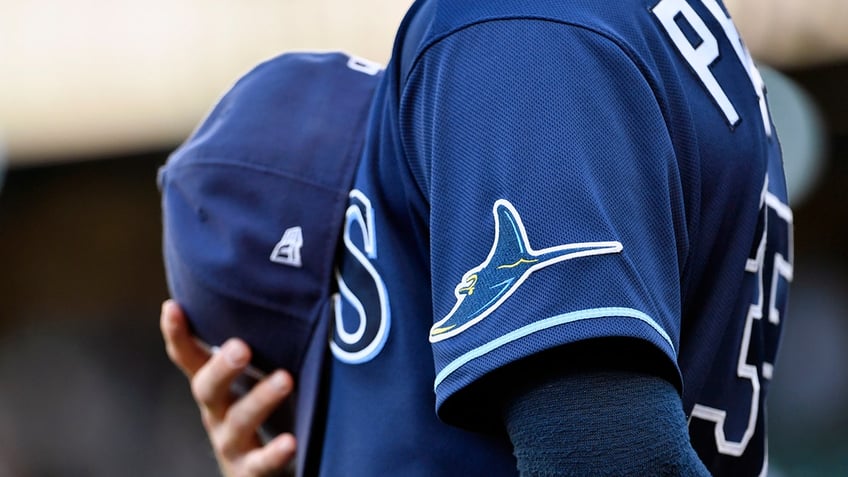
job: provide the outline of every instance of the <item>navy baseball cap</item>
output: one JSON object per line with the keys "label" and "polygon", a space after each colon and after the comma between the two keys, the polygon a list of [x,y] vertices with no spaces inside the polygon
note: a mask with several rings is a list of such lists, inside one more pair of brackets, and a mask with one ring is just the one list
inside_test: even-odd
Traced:
{"label": "navy baseball cap", "polygon": [[300,54],[281,55],[256,67],[231,88],[187,141],[176,150],[160,170],[158,180],[162,196],[164,258],[170,294],[182,307],[196,336],[211,346],[219,346],[230,337],[241,337],[253,350],[252,366],[266,372],[283,367],[295,377],[295,433],[301,441],[308,432],[328,343],[328,325],[333,316],[334,264],[348,198],[364,139],[364,130],[375,86],[382,71],[375,65],[340,53]]}

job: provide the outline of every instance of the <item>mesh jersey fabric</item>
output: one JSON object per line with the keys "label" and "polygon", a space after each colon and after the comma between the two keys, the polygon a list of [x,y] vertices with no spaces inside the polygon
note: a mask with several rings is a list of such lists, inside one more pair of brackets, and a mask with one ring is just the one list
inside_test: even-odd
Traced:
{"label": "mesh jersey fabric", "polygon": [[[468,433],[452,426],[497,431],[498,421],[485,426],[486,397],[460,399],[496,370],[544,350],[603,337],[629,337],[650,344],[666,357],[671,380],[679,386],[694,448],[713,474],[756,475],[764,468],[763,408],[779,337],[789,274],[778,258],[791,263],[791,225],[777,137],[761,107],[754,73],[715,2],[692,3],[675,21],[681,31],[710,34],[721,56],[707,67],[740,117],[732,121],[669,32],[654,10],[659,6],[685,7],[670,0],[607,3],[594,1],[540,2],[441,0],[416,3],[400,29],[390,65],[377,91],[362,158],[349,205],[340,275],[348,291],[340,300],[331,341],[339,350],[333,359],[321,468],[322,475],[515,475],[503,434]],[[615,356],[617,350],[599,346],[597,352]]]}

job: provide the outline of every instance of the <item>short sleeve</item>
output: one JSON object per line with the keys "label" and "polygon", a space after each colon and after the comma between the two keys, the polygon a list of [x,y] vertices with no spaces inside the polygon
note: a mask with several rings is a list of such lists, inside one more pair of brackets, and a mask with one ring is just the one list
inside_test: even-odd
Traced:
{"label": "short sleeve", "polygon": [[680,277],[687,246],[679,172],[661,103],[636,58],[610,37],[581,27],[546,20],[514,19],[483,22],[455,32],[433,44],[418,58],[405,83],[400,108],[406,151],[411,170],[430,205],[430,253],[434,317],[429,336],[434,356],[437,409],[493,371],[524,358],[566,344],[606,337],[626,337],[645,341],[660,350],[675,368],[681,324]]}

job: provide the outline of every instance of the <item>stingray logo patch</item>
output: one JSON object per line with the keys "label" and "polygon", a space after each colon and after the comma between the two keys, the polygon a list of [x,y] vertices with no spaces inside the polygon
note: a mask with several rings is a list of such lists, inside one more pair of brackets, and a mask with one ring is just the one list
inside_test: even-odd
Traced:
{"label": "stingray logo patch", "polygon": [[484,319],[508,299],[533,272],[557,263],[581,257],[618,253],[622,250],[622,243],[615,241],[565,244],[536,251],[530,247],[525,228],[515,208],[509,201],[501,199],[494,203],[495,232],[494,243],[485,261],[464,274],[462,281],[457,285],[454,292],[457,302],[448,315],[431,327],[429,340],[434,343],[456,335]]}

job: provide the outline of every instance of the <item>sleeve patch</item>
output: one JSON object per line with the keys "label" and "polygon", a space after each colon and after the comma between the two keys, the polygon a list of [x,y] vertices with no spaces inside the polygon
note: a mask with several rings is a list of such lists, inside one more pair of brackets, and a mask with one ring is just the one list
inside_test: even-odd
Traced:
{"label": "sleeve patch", "polygon": [[536,251],[531,248],[524,225],[514,206],[508,200],[500,199],[494,205],[495,230],[493,246],[484,262],[466,272],[454,291],[457,303],[444,318],[434,324],[430,331],[430,342],[435,343],[456,335],[487,317],[510,297],[533,272],[557,263],[581,257],[618,253],[623,249],[622,243],[615,241],[564,244]]}

